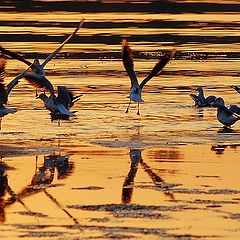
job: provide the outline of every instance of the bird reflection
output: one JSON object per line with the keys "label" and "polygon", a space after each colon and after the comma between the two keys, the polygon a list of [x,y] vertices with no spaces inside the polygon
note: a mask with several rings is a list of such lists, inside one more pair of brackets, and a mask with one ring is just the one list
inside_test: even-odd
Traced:
{"label": "bird reflection", "polygon": [[211,148],[212,151],[216,151],[214,152],[218,155],[223,154],[227,146],[223,145],[213,145]]}
{"label": "bird reflection", "polygon": [[70,162],[69,160],[69,156],[67,155],[61,156],[63,155],[49,155],[44,158],[46,159],[50,159],[54,162],[54,166],[57,170],[57,178],[60,179],[66,178],[69,174],[73,172],[73,168],[74,168],[73,162]]}
{"label": "bird reflection", "polygon": [[49,184],[52,183],[54,177],[55,167],[54,169],[54,164],[53,160],[48,158],[44,156],[44,161],[43,166],[42,166],[38,168],[37,166],[38,156],[36,158],[36,164],[35,173],[32,178],[31,185]]}
{"label": "bird reflection", "polygon": [[154,172],[148,164],[143,161],[141,161],[141,165],[146,173],[148,174],[157,188],[162,190],[164,193],[164,195],[168,197],[172,200],[174,200],[175,199],[173,194],[168,191],[168,187],[164,184],[166,182]]}
{"label": "bird reflection", "polygon": [[131,202],[132,195],[134,186],[134,179],[136,175],[138,169],[138,165],[141,160],[142,160],[141,151],[137,149],[131,149],[129,155],[130,155],[131,163],[130,170],[124,182],[122,192],[122,203],[126,204]]}
{"label": "bird reflection", "polygon": [[2,198],[5,194],[7,190],[8,184],[8,179],[6,171],[7,167],[5,163],[2,161],[0,161],[0,198]]}
{"label": "bird reflection", "polygon": [[[79,224],[76,218],[73,217],[58,201],[52,194],[46,190],[50,187],[56,187],[57,185],[52,184],[56,170],[57,169],[58,174],[57,178],[60,179],[65,178],[71,173],[73,169],[73,164],[70,162],[69,164],[69,156],[61,156],[60,154],[56,155],[50,155],[44,156],[44,161],[42,166],[38,167],[38,156],[36,156],[36,164],[35,171],[30,183],[19,192],[15,193],[8,184],[8,180],[6,170],[10,168],[2,161],[0,161],[0,223],[5,221],[5,208],[17,202],[23,206],[26,211],[34,215],[34,213],[27,207],[23,201],[23,199],[27,197],[37,193],[42,192],[61,210],[71,219],[73,220],[74,224]],[[5,196],[7,192],[11,196],[7,198]]]}
{"label": "bird reflection", "polygon": [[[55,171],[56,168],[57,170],[57,178],[60,179],[66,178],[70,173],[72,173],[74,166],[72,162],[69,162],[69,156],[67,155],[61,156],[63,155],[57,154],[54,154],[50,155],[44,156],[44,161],[43,166],[42,166],[38,168],[36,167],[35,173],[32,179],[32,183],[33,185],[38,184],[48,184],[52,183],[54,177]],[[36,157],[36,165],[37,161],[38,157]]]}
{"label": "bird reflection", "polygon": [[5,195],[8,189],[8,179],[6,171],[6,166],[1,160],[0,165],[0,223],[1,223],[5,221],[5,217],[4,204],[3,198]]}
{"label": "bird reflection", "polygon": [[240,145],[234,144],[236,145],[213,145],[211,148],[212,151],[215,151],[216,154],[219,155],[223,154],[228,147],[230,147],[230,149],[235,149]]}
{"label": "bird reflection", "polygon": [[136,175],[138,168],[139,164],[150,177],[157,188],[162,190],[163,191],[165,196],[169,197],[172,201],[174,199],[174,195],[168,191],[168,188],[165,183],[164,180],[155,173],[148,164],[143,161],[141,153],[143,151],[139,149],[130,149],[129,155],[131,160],[131,163],[129,172],[123,184],[122,195],[122,203],[125,204],[131,203],[132,196],[134,187],[134,179]]}
{"label": "bird reflection", "polygon": [[65,115],[52,112],[50,113],[51,121],[52,122],[57,121],[59,127],[61,124],[61,120],[68,120],[66,121],[70,120],[70,116],[69,115]]}
{"label": "bird reflection", "polygon": [[237,131],[233,129],[226,126],[225,126],[221,128],[217,131],[218,134],[222,134],[233,133],[237,132]]}
{"label": "bird reflection", "polygon": [[197,115],[199,119],[204,117],[204,109],[202,108],[196,108]]}

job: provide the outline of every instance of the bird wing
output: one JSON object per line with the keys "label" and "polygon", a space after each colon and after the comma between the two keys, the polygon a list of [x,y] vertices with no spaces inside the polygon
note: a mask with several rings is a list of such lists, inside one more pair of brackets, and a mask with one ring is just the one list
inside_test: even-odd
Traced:
{"label": "bird wing", "polygon": [[215,101],[217,97],[211,95],[209,96],[205,99],[205,102],[209,107],[211,104],[212,103]]}
{"label": "bird wing", "polygon": [[239,108],[235,105],[231,105],[229,109],[224,105],[214,102],[211,105],[211,106],[216,107],[224,111],[227,115],[228,116],[234,116],[236,118],[240,119],[240,115],[237,113],[236,112],[236,108]]}
{"label": "bird wing", "polygon": [[15,77],[12,81],[8,83],[6,92],[7,94],[7,98],[13,88],[20,82],[19,80],[24,77],[24,76],[28,70],[32,67],[33,63],[27,68],[27,69]]}
{"label": "bird wing", "polygon": [[237,86],[235,85],[230,86],[239,93],[240,93],[240,88]]}
{"label": "bird wing", "polygon": [[62,104],[57,104],[56,107],[59,112],[64,115],[71,116],[75,115],[74,114],[74,113],[70,111]]}
{"label": "bird wing", "polygon": [[199,102],[200,100],[198,96],[194,94],[190,94],[189,96],[196,102]]}
{"label": "bird wing", "polygon": [[82,94],[74,96],[72,91],[66,87],[62,86],[58,86],[58,99],[60,99],[60,101],[64,101],[61,99],[65,99],[65,103],[68,108],[71,108],[75,103],[76,102],[79,100],[82,95]]}
{"label": "bird wing", "polygon": [[67,109],[71,103],[72,99],[72,94],[70,90],[63,86],[58,86],[58,91],[57,102],[63,104]]}
{"label": "bird wing", "polygon": [[123,39],[122,42],[122,59],[124,67],[129,76],[131,81],[131,85],[138,85],[138,81],[134,70],[133,55],[133,53],[131,49],[128,45],[128,41],[125,39]]}
{"label": "bird wing", "polygon": [[5,88],[4,80],[5,76],[6,61],[2,56],[0,59],[0,104],[6,104],[7,102],[7,96]]}
{"label": "bird wing", "polygon": [[79,29],[80,28],[81,28],[84,22],[84,17],[79,23],[77,27],[73,33],[60,45],[57,49],[46,58],[42,64],[42,68],[44,68],[44,67],[52,58],[56,56],[57,53],[61,51],[62,47],[75,35]]}
{"label": "bird wing", "polygon": [[152,70],[146,78],[141,82],[140,87],[142,90],[143,88],[147,82],[155,76],[157,76],[162,70],[165,66],[172,58],[175,55],[176,51],[177,50],[172,50],[170,54],[168,54],[164,55],[164,57],[160,59],[158,63],[154,66]]}
{"label": "bird wing", "polygon": [[39,88],[44,89],[48,91],[53,95],[54,95],[54,89],[52,84],[51,83],[45,76],[37,74],[33,72],[29,73],[30,72],[26,72],[23,77],[31,84],[36,87]]}
{"label": "bird wing", "polygon": [[13,52],[6,49],[1,46],[0,47],[0,51],[9,56],[26,64],[29,66],[33,64],[32,63],[24,58],[18,54]]}
{"label": "bird wing", "polygon": [[229,107],[229,111],[233,113],[233,114],[239,118],[240,118],[240,108],[236,105],[232,105]]}

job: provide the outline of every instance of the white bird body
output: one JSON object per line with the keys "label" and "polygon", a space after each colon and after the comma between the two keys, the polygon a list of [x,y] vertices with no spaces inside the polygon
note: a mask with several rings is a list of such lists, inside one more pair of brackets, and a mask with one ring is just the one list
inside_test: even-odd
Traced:
{"label": "white bird body", "polygon": [[[36,91],[36,97],[41,99],[44,103],[45,107],[54,115],[55,113],[61,117],[61,115],[73,116],[74,112],[69,111],[69,108],[74,105],[75,102],[79,100],[80,96],[73,96],[70,90],[65,87],[58,87],[58,97],[55,96],[54,89],[52,83],[45,77],[45,73],[44,68],[48,62],[56,56],[67,42],[72,38],[83,25],[84,19],[82,19],[79,23],[77,27],[71,35],[67,37],[64,42],[62,42],[60,46],[47,57],[42,64],[36,58],[33,63],[25,59],[16,53],[10,52],[12,51],[7,50],[0,46],[0,50],[6,54],[18,60],[23,62],[29,66],[29,68],[19,75],[19,78],[24,78],[37,88],[41,88],[50,92],[49,98],[45,93],[38,95]],[[30,67],[31,71],[27,71]]]}
{"label": "white bird body", "polygon": [[213,103],[212,104],[213,107],[217,107],[217,117],[218,121],[224,125],[225,126],[229,127],[239,120],[240,120],[240,116],[238,115],[240,110],[240,108],[235,105],[230,106],[230,108],[228,108],[226,107],[223,99],[221,98],[216,98],[215,102]]}
{"label": "white bird body", "polygon": [[142,98],[142,90],[148,81],[159,74],[167,63],[171,60],[174,55],[175,55],[176,51],[174,50],[169,54],[167,54],[161,59],[158,62],[153,68],[147,77],[139,84],[136,74],[134,70],[133,55],[131,48],[130,48],[126,39],[123,39],[122,44],[122,59],[124,67],[129,77],[131,82],[130,95],[129,94],[130,101],[127,108],[126,113],[128,112],[131,101],[137,102],[138,104],[138,109],[137,114],[139,115],[140,114],[139,109],[139,103],[140,103],[144,102]]}
{"label": "white bird body", "polygon": [[198,95],[192,94],[190,94],[190,97],[194,100],[196,108],[197,107],[207,107],[211,106],[211,105],[216,99],[216,97],[211,95],[212,96],[209,96],[205,98],[204,94],[203,89],[202,87],[198,87],[197,89]]}
{"label": "white bird body", "polygon": [[144,102],[141,95],[142,95],[141,93],[142,91],[139,85],[133,85],[130,90],[130,94],[129,97],[132,101],[137,102]]}
{"label": "white bird body", "polygon": [[63,86],[58,86],[58,95],[56,96],[51,94],[49,97],[44,93],[42,93],[36,97],[39,98],[44,102],[44,106],[49,110],[52,115],[59,116],[59,117],[64,116],[73,116],[74,114],[75,113],[69,110],[74,104],[74,103],[80,99],[81,95],[75,96],[73,96],[72,92],[67,88]]}

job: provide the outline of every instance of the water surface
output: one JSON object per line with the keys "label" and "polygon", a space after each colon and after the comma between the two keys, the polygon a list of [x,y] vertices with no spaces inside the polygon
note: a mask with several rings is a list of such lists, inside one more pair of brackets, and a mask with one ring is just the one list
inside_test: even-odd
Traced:
{"label": "water surface", "polygon": [[[41,61],[61,43],[73,30],[81,18],[85,17],[84,26],[59,55],[46,66],[46,75],[55,87],[63,85],[73,89],[76,94],[83,94],[81,100],[73,108],[79,112],[68,121],[52,121],[40,100],[35,99],[35,89],[24,80],[10,93],[9,106],[18,110],[16,114],[3,118],[0,136],[0,154],[2,158],[0,164],[2,189],[0,236],[4,239],[30,238],[55,239],[127,239],[238,239],[240,230],[239,217],[240,188],[239,183],[239,122],[229,130],[224,129],[216,118],[216,108],[196,109],[189,95],[199,86],[203,86],[206,95],[222,96],[228,105],[240,103],[240,97],[230,86],[239,84],[239,38],[240,18],[237,1],[188,1],[125,1],[85,1],[29,1],[28,9],[14,1],[3,1],[0,18],[0,33],[1,45],[24,56],[30,60],[38,57]],[[137,105],[132,103],[129,114],[125,114],[130,83],[121,61],[121,39],[126,36],[134,52],[136,73],[140,81],[146,76],[163,53],[173,48],[177,49],[176,55],[159,76],[152,79],[143,91],[144,103],[140,105],[141,116],[136,115]],[[24,64],[12,59],[8,59],[6,83],[27,67]]]}

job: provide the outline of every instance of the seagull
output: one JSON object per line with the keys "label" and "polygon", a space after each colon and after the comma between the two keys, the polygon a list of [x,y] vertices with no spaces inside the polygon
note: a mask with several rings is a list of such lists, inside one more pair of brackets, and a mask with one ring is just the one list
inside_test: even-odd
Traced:
{"label": "seagull", "polygon": [[76,111],[70,111],[70,108],[79,100],[82,95],[80,95],[74,96],[71,90],[64,86],[58,86],[57,89],[58,95],[52,94],[48,97],[45,93],[42,93],[36,97],[43,101],[45,106],[47,110],[49,110],[53,118],[55,117],[58,118],[69,116],[73,116]]}
{"label": "seagull", "polygon": [[169,55],[167,54],[161,59],[159,61],[154,67],[147,77],[139,84],[138,81],[137,77],[134,70],[133,55],[133,53],[131,49],[128,44],[128,40],[124,39],[122,41],[122,59],[124,67],[131,81],[131,86],[130,93],[129,97],[130,99],[126,112],[127,114],[132,100],[133,101],[138,103],[138,109],[137,114],[140,115],[139,107],[139,103],[144,102],[141,95],[143,87],[145,86],[148,81],[159,74],[167,63],[172,59],[176,52],[176,50],[172,50]]}
{"label": "seagull", "polygon": [[8,97],[12,89],[19,83],[19,79],[23,76],[28,69],[27,69],[16,77],[15,77],[6,87],[4,83],[5,75],[6,63],[7,63],[6,59],[4,57],[0,57],[0,129],[1,131],[1,126],[2,118],[7,115],[11,113],[12,114],[16,112],[16,110],[15,109],[7,108],[6,106],[8,101]]}
{"label": "seagull", "polygon": [[198,87],[197,89],[198,95],[192,94],[190,94],[190,97],[194,100],[196,108],[197,107],[210,107],[212,102],[213,103],[216,99],[216,97],[211,95],[206,98],[205,99],[203,89],[202,87]]}
{"label": "seagull", "polygon": [[223,98],[219,97],[220,98],[216,98],[216,100],[210,105],[213,107],[217,107],[217,117],[218,121],[224,125],[224,126],[229,127],[239,120],[240,120],[240,108],[236,105],[231,105],[229,108],[225,106],[225,102],[224,102]]}
{"label": "seagull", "polygon": [[[32,63],[24,58],[18,54],[10,51],[0,46],[0,51],[1,51],[7,55],[24,63],[31,67],[31,71],[29,72],[25,72],[25,74],[21,77],[23,77],[36,87],[40,88],[44,88],[45,90],[49,90],[52,94],[54,90],[50,87],[52,87],[48,80],[46,79],[45,74],[44,68],[48,62],[54,58],[61,50],[66,43],[73,37],[82,26],[84,21],[84,17],[79,23],[77,27],[73,33],[63,42],[62,42],[60,46],[50,54],[47,57],[42,64],[40,63],[39,59],[35,59],[33,63]],[[36,92],[36,97],[37,95],[37,90]]]}

